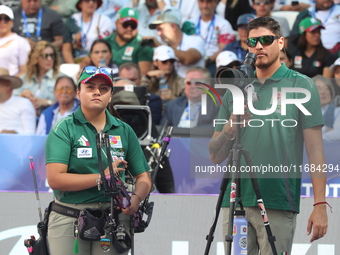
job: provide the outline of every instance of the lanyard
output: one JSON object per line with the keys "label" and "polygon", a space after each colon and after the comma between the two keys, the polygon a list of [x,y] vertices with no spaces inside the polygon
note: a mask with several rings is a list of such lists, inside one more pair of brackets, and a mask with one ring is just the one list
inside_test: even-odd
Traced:
{"label": "lanyard", "polygon": [[[242,57],[242,51],[241,48],[238,48],[237,51],[238,52],[237,55],[238,55],[238,58],[239,60],[243,60],[243,57]],[[240,46],[241,47],[241,46]]]}
{"label": "lanyard", "polygon": [[82,47],[85,48],[86,46],[86,38],[89,31],[91,27],[93,18],[94,15],[92,15],[89,25],[87,29],[86,33],[84,33],[83,24],[83,17],[81,17],[81,39]]}
{"label": "lanyard", "polygon": [[185,116],[187,121],[188,120],[191,119],[189,120],[194,121],[196,118],[201,108],[201,104],[198,106],[194,114],[190,114],[190,102],[188,102],[188,105],[187,105],[185,110],[186,114]]}
{"label": "lanyard", "polygon": [[[326,18],[322,24],[324,26],[328,20],[330,18],[333,11],[336,5],[334,3],[330,10]],[[312,10],[311,16],[313,17],[311,18],[315,18],[316,12],[316,8],[315,6]]]}
{"label": "lanyard", "polygon": [[[38,22],[36,28],[36,37],[39,38],[41,34],[42,15],[42,9],[41,7],[38,13]],[[32,37],[31,36],[28,29],[28,25],[27,18],[26,14],[22,8],[22,16],[24,20],[24,24],[26,31],[26,37],[28,38]]]}
{"label": "lanyard", "polygon": [[[207,30],[206,38],[204,39],[206,44],[206,48],[210,43],[214,33],[215,14],[213,17],[213,18],[210,23]],[[201,33],[201,23],[200,25],[201,20],[201,16],[200,15],[196,28],[196,35],[200,35]],[[210,33],[210,37],[209,35]]]}

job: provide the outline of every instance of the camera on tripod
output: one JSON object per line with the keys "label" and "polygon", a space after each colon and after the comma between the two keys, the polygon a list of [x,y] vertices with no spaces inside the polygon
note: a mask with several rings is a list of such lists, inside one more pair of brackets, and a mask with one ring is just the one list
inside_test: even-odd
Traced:
{"label": "camera on tripod", "polygon": [[254,53],[248,53],[245,58],[243,65],[237,67],[236,69],[227,67],[222,67],[218,69],[215,75],[216,82],[220,84],[226,84],[226,83],[234,85],[241,89],[247,99],[248,89],[252,88],[253,93],[252,94],[252,101],[255,102],[260,100],[256,92],[254,92],[254,88],[252,84],[251,84],[255,77],[254,72],[255,68],[256,56]]}

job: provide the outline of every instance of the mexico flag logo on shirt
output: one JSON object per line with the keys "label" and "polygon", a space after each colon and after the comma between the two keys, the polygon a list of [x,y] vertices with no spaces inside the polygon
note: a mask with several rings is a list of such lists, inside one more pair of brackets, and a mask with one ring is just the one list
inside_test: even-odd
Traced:
{"label": "mexico flag logo on shirt", "polygon": [[78,141],[79,142],[81,146],[90,146],[90,145],[87,138],[83,135],[82,135]]}

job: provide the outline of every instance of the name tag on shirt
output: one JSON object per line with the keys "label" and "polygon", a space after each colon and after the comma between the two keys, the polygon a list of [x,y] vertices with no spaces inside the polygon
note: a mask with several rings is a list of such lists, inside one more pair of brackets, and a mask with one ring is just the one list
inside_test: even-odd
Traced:
{"label": "name tag on shirt", "polygon": [[92,158],[92,148],[78,148],[77,151],[77,158]]}

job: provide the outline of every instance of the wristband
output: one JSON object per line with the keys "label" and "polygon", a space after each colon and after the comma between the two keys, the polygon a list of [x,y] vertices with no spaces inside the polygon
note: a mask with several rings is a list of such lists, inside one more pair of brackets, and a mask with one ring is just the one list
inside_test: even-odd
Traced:
{"label": "wristband", "polygon": [[140,196],[135,193],[133,193],[131,194],[137,196],[140,202],[142,201],[140,197],[138,197]]}
{"label": "wristband", "polygon": [[96,178],[96,182],[98,187],[98,191],[102,190],[101,189],[101,175],[100,173],[97,180]]}
{"label": "wristband", "polygon": [[331,207],[328,202],[324,201],[322,202],[318,202],[312,205],[315,206],[321,204],[325,204],[329,206],[330,208],[331,213],[333,213],[332,209],[332,205]]}
{"label": "wristband", "polygon": [[222,131],[223,134],[226,139],[227,137],[227,140],[234,140],[235,138],[235,132],[234,135],[229,134],[224,131]]}

